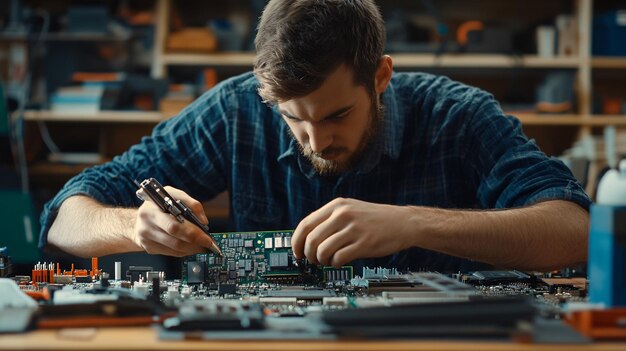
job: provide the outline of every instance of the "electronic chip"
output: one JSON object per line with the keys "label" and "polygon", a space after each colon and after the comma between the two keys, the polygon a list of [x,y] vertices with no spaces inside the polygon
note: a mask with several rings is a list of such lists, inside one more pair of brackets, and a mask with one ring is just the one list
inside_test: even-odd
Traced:
{"label": "electronic chip", "polygon": [[270,267],[287,267],[288,265],[288,253],[286,252],[271,252],[270,255],[269,261]]}
{"label": "electronic chip", "polygon": [[283,246],[282,237],[275,237],[274,240],[274,247],[277,248],[282,248]]}
{"label": "electronic chip", "polygon": [[187,281],[189,284],[200,283],[204,282],[205,272],[204,265],[197,261],[192,261],[187,263]]}

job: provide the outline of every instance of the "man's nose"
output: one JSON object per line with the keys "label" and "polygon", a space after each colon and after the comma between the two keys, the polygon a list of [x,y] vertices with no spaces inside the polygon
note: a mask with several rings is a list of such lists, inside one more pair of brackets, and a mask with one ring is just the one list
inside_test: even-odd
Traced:
{"label": "man's nose", "polygon": [[312,150],[317,153],[320,153],[332,144],[332,135],[331,131],[326,128],[322,127],[316,123],[310,123],[307,129],[307,132],[309,140],[309,144]]}

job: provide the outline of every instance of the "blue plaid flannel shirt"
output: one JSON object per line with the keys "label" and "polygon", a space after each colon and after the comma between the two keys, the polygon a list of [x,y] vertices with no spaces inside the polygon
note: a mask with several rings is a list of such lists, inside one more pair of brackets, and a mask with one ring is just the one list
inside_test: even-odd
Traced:
{"label": "blue plaid flannel shirt", "polygon": [[[71,179],[45,207],[41,217],[40,247],[47,244],[47,233],[63,201],[72,195],[83,194],[109,205],[129,207],[140,205],[133,180],[155,177],[163,184],[178,187],[200,201],[207,200],[228,189],[230,198],[230,212],[235,231],[293,229],[308,214],[337,197],[353,198],[376,203],[429,206],[460,209],[498,209],[524,206],[551,199],[570,200],[588,210],[590,199],[564,164],[547,156],[523,134],[520,121],[504,114],[491,94],[444,77],[421,73],[394,73],[391,83],[383,95],[385,116],[380,133],[356,168],[339,176],[318,176],[298,150],[297,144],[288,134],[288,128],[275,108],[262,103],[256,91],[258,82],[250,72],[224,81],[203,95],[176,116],[157,125],[151,135],[108,163],[90,168]],[[451,271],[487,268],[482,264],[416,248],[386,258],[362,260],[361,265],[392,265],[403,268]],[[394,233],[385,233],[392,241]]]}

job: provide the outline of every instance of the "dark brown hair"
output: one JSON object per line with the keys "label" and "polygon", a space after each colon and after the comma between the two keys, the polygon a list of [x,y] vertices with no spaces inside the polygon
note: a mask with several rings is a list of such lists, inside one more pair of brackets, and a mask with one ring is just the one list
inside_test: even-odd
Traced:
{"label": "dark brown hair", "polygon": [[260,83],[258,91],[261,97],[268,103],[276,103],[307,95],[319,88],[329,74],[341,64],[345,64],[354,71],[355,84],[363,85],[373,96],[374,88],[374,77],[384,49],[385,31],[381,15],[373,0],[271,0],[265,8],[261,17],[255,42],[256,46],[256,57],[254,65],[254,73]]}

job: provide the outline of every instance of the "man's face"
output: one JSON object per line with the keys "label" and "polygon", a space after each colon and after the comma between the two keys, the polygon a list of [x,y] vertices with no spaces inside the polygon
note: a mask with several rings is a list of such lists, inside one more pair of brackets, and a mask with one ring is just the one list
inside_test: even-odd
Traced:
{"label": "man's face", "polygon": [[369,143],[376,134],[382,117],[382,110],[377,99],[372,99],[365,88],[354,83],[353,74],[350,69],[342,65],[328,76],[320,88],[308,95],[292,99],[278,104],[280,112],[290,129],[292,135],[299,144],[301,151],[310,161],[316,171],[323,175],[335,175],[346,171],[353,167],[362,155]]}

